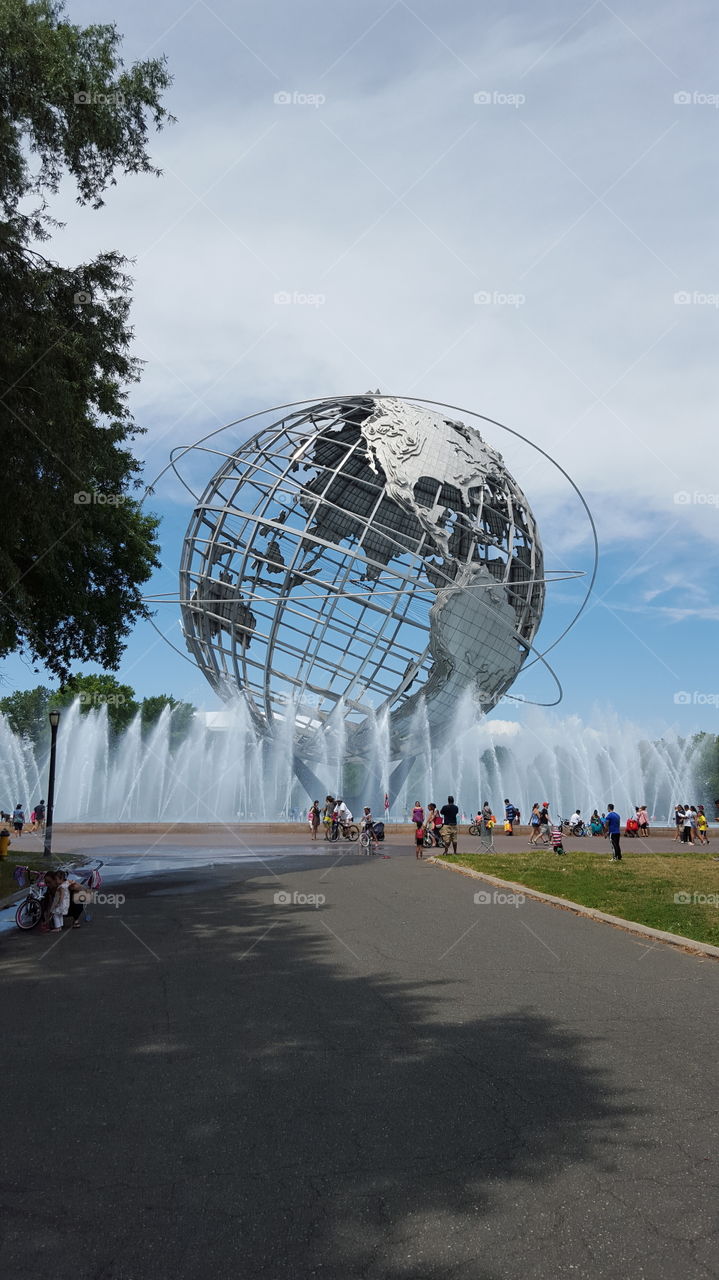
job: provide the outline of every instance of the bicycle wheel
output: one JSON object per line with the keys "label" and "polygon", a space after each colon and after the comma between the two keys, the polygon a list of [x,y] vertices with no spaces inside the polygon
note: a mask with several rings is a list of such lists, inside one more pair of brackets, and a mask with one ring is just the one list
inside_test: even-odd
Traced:
{"label": "bicycle wheel", "polygon": [[40,921],[42,910],[40,900],[33,898],[27,898],[17,908],[15,917],[17,926],[23,930],[30,930],[36,926]]}
{"label": "bicycle wheel", "polygon": [[426,832],[423,838],[423,844],[424,848],[430,848],[434,847],[434,838],[430,832]]}
{"label": "bicycle wheel", "polygon": [[359,838],[360,833],[359,828],[356,824],[349,824],[345,829],[345,837],[351,842],[356,842]]}
{"label": "bicycle wheel", "polygon": [[469,826],[469,835],[475,837],[480,836],[481,832],[479,828],[474,823]]}
{"label": "bicycle wheel", "polygon": [[370,846],[371,842],[371,838],[369,832],[363,832],[360,836],[360,844],[364,853],[368,853]]}

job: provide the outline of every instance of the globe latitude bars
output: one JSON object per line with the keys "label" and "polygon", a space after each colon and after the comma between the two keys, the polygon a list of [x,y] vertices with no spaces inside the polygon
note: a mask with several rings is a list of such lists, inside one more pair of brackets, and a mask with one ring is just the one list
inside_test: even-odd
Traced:
{"label": "globe latitude bars", "polygon": [[458,697],[470,687],[482,709],[489,710],[512,684],[528,653],[543,613],[544,581],[541,545],[529,504],[497,454],[473,427],[399,399],[368,394],[319,402],[276,421],[224,459],[196,506],[184,540],[180,577],[180,596],[186,645],[216,691],[226,700],[244,697],[256,727],[268,736],[293,719],[296,753],[311,761],[324,726],[343,720],[348,757],[363,758],[369,749],[371,724],[387,712],[393,759],[410,750],[417,710],[424,707],[433,746],[449,735]]}

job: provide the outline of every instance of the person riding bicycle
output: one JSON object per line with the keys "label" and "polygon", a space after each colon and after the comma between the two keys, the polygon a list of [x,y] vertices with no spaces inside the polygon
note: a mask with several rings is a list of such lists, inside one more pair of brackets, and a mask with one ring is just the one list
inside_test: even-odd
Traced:
{"label": "person riding bicycle", "polygon": [[364,806],[361,822],[361,835],[368,833],[370,838],[369,845],[374,853],[377,847],[377,837],[374,828],[375,821],[372,814],[370,806]]}
{"label": "person riding bicycle", "polygon": [[581,816],[581,811],[577,808],[568,820],[569,830],[571,834],[576,834],[577,830],[581,828],[582,830],[584,825]]}
{"label": "person riding bicycle", "polygon": [[343,799],[338,799],[336,808],[337,820],[338,825],[345,831],[348,826],[352,823],[352,814],[348,807]]}

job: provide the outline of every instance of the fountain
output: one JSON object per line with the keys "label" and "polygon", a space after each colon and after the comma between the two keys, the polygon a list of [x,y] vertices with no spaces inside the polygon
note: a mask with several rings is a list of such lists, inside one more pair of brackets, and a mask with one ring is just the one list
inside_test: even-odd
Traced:
{"label": "fountain", "polygon": [[[356,764],[343,731],[343,715],[328,725],[313,770],[324,791],[312,796],[292,773],[292,708],[272,742],[261,736],[240,698],[211,721],[197,714],[180,744],[171,746],[171,711],[167,707],[151,730],[143,733],[139,714],[121,737],[113,742],[105,707],[82,712],[79,701],[64,711],[59,732],[55,817],[59,822],[233,822],[278,820],[305,814],[310,800],[344,790]],[[578,805],[585,814],[612,801],[623,816],[638,803],[646,802],[654,823],[671,821],[673,804],[695,798],[696,745],[673,734],[651,743],[642,729],[603,712],[595,727],[576,716],[561,717],[517,704],[517,719],[481,718],[468,692],[457,705],[454,735],[449,742],[433,748],[430,729],[421,699],[415,707],[411,729],[416,755],[397,795],[391,795],[391,818],[404,819],[416,798],[441,804],[453,792],[467,815],[486,798],[499,812],[507,795],[527,819],[533,801],[549,799],[553,813],[568,814]],[[44,753],[36,753],[28,740],[13,734],[5,718],[0,715],[0,803],[8,811],[20,800],[28,812],[46,791],[47,763]],[[380,815],[391,769],[387,714],[382,712],[370,725],[370,782],[365,800]]]}

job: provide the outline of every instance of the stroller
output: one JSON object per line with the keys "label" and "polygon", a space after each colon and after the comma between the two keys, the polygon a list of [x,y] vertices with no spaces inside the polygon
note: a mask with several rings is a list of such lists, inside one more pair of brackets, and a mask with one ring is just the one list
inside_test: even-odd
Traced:
{"label": "stroller", "polygon": [[374,833],[378,842],[383,842],[385,838],[385,825],[383,821],[378,821],[373,824]]}

